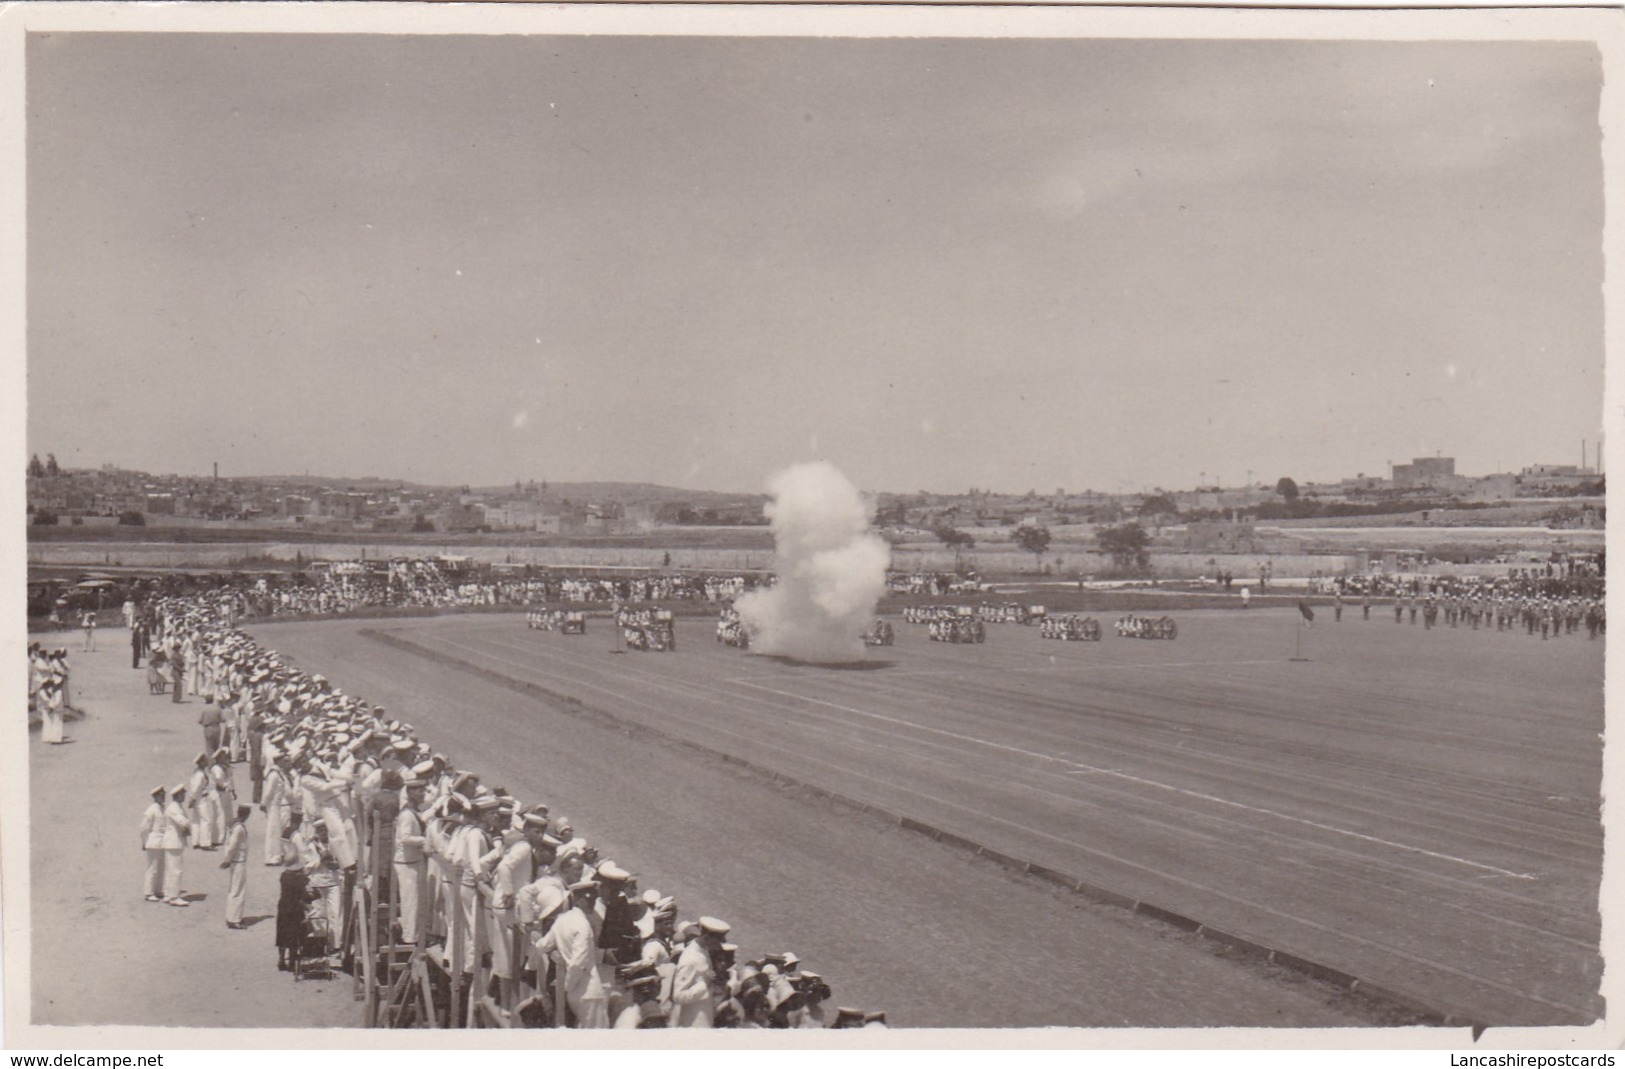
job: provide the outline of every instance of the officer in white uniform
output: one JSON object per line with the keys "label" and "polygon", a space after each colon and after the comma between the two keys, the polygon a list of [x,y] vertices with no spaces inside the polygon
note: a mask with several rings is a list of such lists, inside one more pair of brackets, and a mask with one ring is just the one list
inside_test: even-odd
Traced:
{"label": "officer in white uniform", "polygon": [[184,854],[191,831],[191,823],[185,811],[186,788],[184,784],[172,786],[164,812],[164,824],[160,847],[164,853],[163,872],[164,901],[171,906],[187,907],[191,904],[183,897],[181,884]]}
{"label": "officer in white uniform", "polygon": [[164,849],[163,842],[166,823],[164,807],[166,792],[165,787],[159,786],[150,791],[152,801],[144,812],[141,824],[142,844],[146,859],[144,886],[145,901],[158,902],[163,901],[162,891],[164,866]]}

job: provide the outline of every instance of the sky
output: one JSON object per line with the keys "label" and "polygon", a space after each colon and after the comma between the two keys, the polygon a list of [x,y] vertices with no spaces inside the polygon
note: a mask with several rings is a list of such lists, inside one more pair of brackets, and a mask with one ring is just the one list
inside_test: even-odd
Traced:
{"label": "sky", "polygon": [[1443,453],[1468,475],[1578,459],[1599,436],[1604,358],[1600,56],[1590,44],[1225,41],[53,33],[27,41],[27,448],[73,467],[112,464],[161,473],[372,475],[441,484],[605,480],[753,492],[787,464],[827,459],[870,492],[1120,490],[1385,474],[1387,462]]}

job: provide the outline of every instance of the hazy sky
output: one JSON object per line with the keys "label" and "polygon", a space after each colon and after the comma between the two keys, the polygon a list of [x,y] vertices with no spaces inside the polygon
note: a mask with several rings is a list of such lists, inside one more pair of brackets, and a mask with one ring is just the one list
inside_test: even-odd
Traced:
{"label": "hazy sky", "polygon": [[1600,427],[1603,356],[1599,56],[1590,45],[1241,42],[52,34],[28,41],[28,447],[72,465],[114,463],[161,472],[372,474],[443,483],[607,479],[753,491],[790,461],[829,459],[867,490],[1189,487],[1205,479],[1334,478],[1440,450],[1469,474],[1578,458]]}

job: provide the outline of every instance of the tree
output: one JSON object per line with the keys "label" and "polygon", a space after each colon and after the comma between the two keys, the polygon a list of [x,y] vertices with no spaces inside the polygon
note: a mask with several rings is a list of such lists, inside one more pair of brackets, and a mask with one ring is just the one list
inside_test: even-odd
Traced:
{"label": "tree", "polygon": [[38,478],[45,476],[45,468],[37,454],[33,454],[28,465],[28,476]]}
{"label": "tree", "polygon": [[1279,495],[1289,504],[1295,502],[1299,496],[1299,488],[1292,478],[1284,476],[1277,481],[1275,492]]}
{"label": "tree", "polygon": [[963,572],[962,551],[974,547],[975,543],[974,537],[968,533],[957,529],[949,525],[944,524],[933,528],[933,533],[942,543],[953,548],[955,552],[955,573]]}
{"label": "tree", "polygon": [[1178,507],[1167,495],[1159,493],[1144,499],[1139,509],[1139,515],[1150,518],[1160,532],[1165,519],[1178,517]]}
{"label": "tree", "polygon": [[57,477],[60,473],[57,461],[53,453],[48,455],[46,463],[46,475],[52,477]]}
{"label": "tree", "polygon": [[877,507],[874,522],[880,526],[903,526],[906,522],[906,510],[901,500],[888,505]]}
{"label": "tree", "polygon": [[1149,556],[1148,547],[1151,536],[1137,523],[1099,529],[1096,534],[1096,539],[1101,551],[1111,557],[1118,568],[1127,571],[1143,572],[1149,568]]}
{"label": "tree", "polygon": [[1035,555],[1035,567],[1051,542],[1052,535],[1046,526],[1034,524],[1024,524],[1017,527],[1014,532],[1014,540],[1022,549]]}

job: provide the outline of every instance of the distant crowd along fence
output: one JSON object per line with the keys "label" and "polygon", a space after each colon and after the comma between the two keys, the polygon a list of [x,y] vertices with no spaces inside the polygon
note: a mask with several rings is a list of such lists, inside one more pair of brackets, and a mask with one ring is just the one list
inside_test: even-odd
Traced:
{"label": "distant crowd along fence", "polygon": [[[420,544],[292,543],[128,543],[67,542],[30,544],[28,563],[47,566],[238,569],[259,562],[380,559],[424,556],[427,548]],[[433,548],[481,563],[529,564],[553,568],[631,568],[655,570],[665,567],[723,572],[758,572],[772,568],[773,553],[767,550],[615,547],[515,547],[461,545]],[[1040,565],[1053,577],[1068,578],[1109,572],[1114,564],[1109,557],[1061,543],[1040,559],[1009,545],[956,552],[946,547],[896,546],[891,553],[893,571],[954,571],[962,567],[989,574],[1012,575],[1037,572]],[[1267,560],[1278,576],[1346,573],[1359,567],[1354,555],[1151,553],[1152,573],[1169,578],[1193,578],[1225,570],[1240,577],[1253,572]]]}
{"label": "distant crowd along fence", "polygon": [[147,542],[120,543],[90,542],[33,543],[28,546],[28,563],[46,566],[114,566],[144,568],[199,568],[232,570],[259,562],[420,558],[438,553],[467,557],[479,563],[531,564],[555,568],[584,567],[636,568],[650,570],[667,567],[723,572],[763,571],[772,567],[773,554],[770,550],[610,547],[509,547],[476,545],[428,546],[421,544],[293,543],[284,542],[184,543]]}
{"label": "distant crowd along fence", "polygon": [[[774,554],[766,550],[679,548],[451,545],[263,542],[259,543],[101,542],[30,543],[27,556],[30,565],[72,567],[115,566],[152,569],[185,568],[240,570],[265,562],[417,558],[442,552],[486,564],[527,564],[553,568],[625,568],[657,571],[664,567],[732,573],[766,571],[772,569]],[[1111,573],[1115,565],[1108,556],[1060,542],[1039,558],[1009,545],[988,546],[956,552],[947,546],[893,546],[890,565],[893,571],[953,572],[962,568],[1014,579],[1044,571],[1054,580]],[[1364,573],[1369,555],[1354,553],[1326,554],[1160,552],[1150,552],[1151,573],[1162,578],[1188,579],[1228,572],[1243,581],[1266,562],[1278,578]],[[1501,573],[1505,568],[1487,563],[1476,565],[1439,565],[1436,569],[1448,574]]]}

